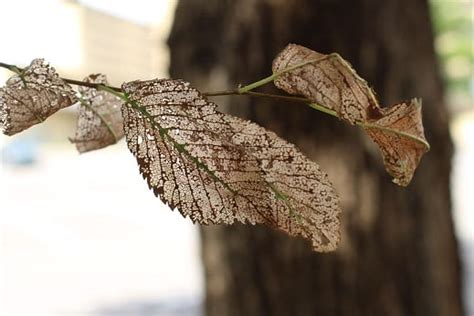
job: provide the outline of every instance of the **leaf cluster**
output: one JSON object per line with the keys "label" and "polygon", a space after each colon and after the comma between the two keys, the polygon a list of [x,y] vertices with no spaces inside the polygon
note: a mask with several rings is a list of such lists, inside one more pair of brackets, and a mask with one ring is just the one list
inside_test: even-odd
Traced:
{"label": "leaf cluster", "polygon": [[[177,208],[182,215],[199,224],[230,224],[237,222],[268,225],[294,236],[301,236],[311,241],[314,250],[323,252],[335,250],[340,240],[340,213],[339,198],[326,173],[293,145],[270,131],[252,122],[219,112],[216,105],[207,98],[220,93],[202,93],[183,80],[159,79],[124,83],[120,89],[108,86],[105,75],[93,74],[81,81],[60,78],[56,71],[41,59],[36,59],[24,70],[8,64],[8,68],[16,72],[0,90],[0,126],[4,134],[13,135],[43,121],[60,109],[80,102],[75,136],[71,139],[80,153],[102,148],[115,143],[124,136],[129,149],[136,159],[141,173],[154,193],[172,209]],[[362,127],[379,147],[388,173],[394,177],[394,182],[403,186],[408,185],[422,156],[430,148],[424,136],[421,114],[421,101],[417,99],[381,108],[373,91],[342,57],[337,54],[324,55],[298,45],[290,44],[273,60],[273,75],[226,94],[243,94],[292,99],[293,97],[261,94],[251,91],[262,85],[272,82],[280,89],[290,94],[301,96],[295,99],[306,103],[313,108],[352,124]],[[79,86],[78,92],[72,88],[71,83]]]}

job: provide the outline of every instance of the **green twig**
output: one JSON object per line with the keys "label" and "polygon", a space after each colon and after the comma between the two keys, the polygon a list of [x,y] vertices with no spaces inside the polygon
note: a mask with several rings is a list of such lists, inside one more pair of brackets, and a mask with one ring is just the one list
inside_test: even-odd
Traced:
{"label": "green twig", "polygon": [[[87,87],[92,88],[99,90],[99,86],[104,86],[103,84],[93,83],[81,81],[65,78],[61,78],[61,79],[70,84],[74,85]],[[16,66],[17,65],[13,65],[0,62],[0,67],[5,68],[19,75],[21,75],[24,69]],[[107,87],[113,90],[118,92],[122,92],[122,88],[107,85]]]}
{"label": "green twig", "polygon": [[270,83],[283,74],[294,70],[302,67],[306,65],[311,64],[318,63],[333,57],[331,54],[323,57],[320,57],[309,59],[303,62],[293,65],[271,75],[267,77],[247,85],[238,89],[238,93],[242,94],[264,85]]}

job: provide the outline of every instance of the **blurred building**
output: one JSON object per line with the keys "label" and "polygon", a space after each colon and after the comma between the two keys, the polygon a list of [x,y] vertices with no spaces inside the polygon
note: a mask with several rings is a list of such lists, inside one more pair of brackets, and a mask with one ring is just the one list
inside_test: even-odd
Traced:
{"label": "blurred building", "polygon": [[73,77],[83,77],[90,73],[99,72],[107,74],[110,82],[114,84],[120,84],[125,81],[140,79],[147,79],[164,76],[165,71],[163,65],[167,64],[166,48],[160,49],[160,37],[159,31],[151,27],[143,26],[112,16],[78,4],[65,4],[65,6],[71,6],[78,17],[79,32],[76,40],[82,53],[80,63],[68,71]]}
{"label": "blurred building", "polygon": [[[0,52],[1,60],[5,62],[25,66],[34,58],[43,57],[53,65],[64,76],[81,79],[91,73],[101,72],[107,74],[111,84],[118,85],[125,81],[165,76],[168,57],[165,45],[162,41],[167,31],[151,26],[142,25],[101,12],[74,1],[57,1],[53,4],[45,6],[43,2],[28,2],[28,11],[22,10],[23,0],[12,4],[8,11],[21,11],[24,19],[28,21],[31,28],[21,27],[12,31],[8,29],[18,23],[16,15],[4,17],[0,23],[1,33],[4,42],[15,43]],[[9,75],[5,70],[0,73],[2,81]]]}

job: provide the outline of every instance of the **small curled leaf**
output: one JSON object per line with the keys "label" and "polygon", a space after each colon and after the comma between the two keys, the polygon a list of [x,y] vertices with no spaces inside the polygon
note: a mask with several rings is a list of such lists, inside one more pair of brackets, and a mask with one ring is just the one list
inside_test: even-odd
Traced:
{"label": "small curled leaf", "polygon": [[[121,99],[107,92],[93,88],[80,86],[79,91],[81,96],[79,112],[76,130],[75,134],[75,138],[69,140],[76,145],[77,150],[82,153],[102,148],[114,144],[124,136],[123,125],[123,120],[121,112]],[[92,74],[85,78],[84,81],[90,83],[107,84],[106,76],[102,74]]]}
{"label": "small curled leaf", "polygon": [[230,224],[236,221],[253,224],[262,223],[284,231],[291,235],[300,235],[312,241],[314,250],[329,251],[335,249],[340,238],[339,225],[339,207],[338,198],[326,175],[292,145],[256,124],[216,111],[216,105],[207,100],[186,82],[178,80],[131,81],[123,85],[128,101],[122,106],[126,139],[129,148],[136,158],[141,172],[156,195],[172,208],[178,208],[184,217],[188,216],[195,222],[203,224]]}
{"label": "small curled leaf", "polygon": [[67,107],[73,104],[77,101],[74,90],[58,76],[54,68],[50,67],[43,59],[35,59],[22,72],[11,77],[7,82],[5,87],[0,88],[0,127],[5,135],[13,135],[43,121],[60,109]]}
{"label": "small curled leaf", "polygon": [[425,139],[421,116],[421,100],[417,99],[412,99],[410,103],[405,102],[381,109],[383,117],[363,125],[367,133],[379,147],[381,151],[387,172],[394,177],[393,182],[401,186],[407,186],[411,180],[416,169],[423,154],[429,150],[429,145]]}

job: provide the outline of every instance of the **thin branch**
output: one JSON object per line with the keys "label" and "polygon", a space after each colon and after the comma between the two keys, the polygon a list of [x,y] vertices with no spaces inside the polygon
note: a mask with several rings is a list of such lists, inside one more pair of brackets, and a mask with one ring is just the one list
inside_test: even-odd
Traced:
{"label": "thin branch", "polygon": [[215,96],[222,96],[233,95],[237,95],[242,94],[237,90],[225,90],[221,91],[217,91],[207,92],[202,93],[202,95],[210,97]]}
{"label": "thin branch", "polygon": [[224,90],[226,91],[207,92],[202,95],[213,97],[214,96],[241,95],[244,95],[256,97],[268,98],[288,101],[293,102],[303,103],[309,106],[314,109],[329,115],[336,117],[338,117],[337,112],[334,111],[323,106],[313,102],[309,99],[302,97],[297,97],[282,95],[264,93],[248,91],[243,92],[239,92],[239,90]]}
{"label": "thin branch", "polygon": [[[61,79],[70,84],[74,85],[87,87],[92,88],[99,90],[99,86],[104,86],[104,84],[92,83],[76,80],[72,79],[64,78],[61,77]],[[5,68],[15,73],[20,74],[22,73],[23,69],[23,68],[18,67],[15,65],[8,64],[0,62],[0,67]],[[121,88],[107,85],[108,88],[115,91],[119,92],[123,92]]]}
{"label": "thin branch", "polygon": [[[314,109],[324,113],[335,117],[339,117],[337,112],[319,104],[313,102],[306,98],[272,94],[256,92],[250,91],[256,88],[264,85],[272,81],[281,75],[287,72],[311,63],[319,62],[326,59],[331,55],[325,57],[309,60],[302,63],[291,66],[279,72],[235,90],[229,90],[209,92],[202,93],[202,95],[209,97],[236,95],[242,95],[283,100],[294,102],[304,103]],[[65,78],[60,78],[71,85],[83,86],[109,92],[127,101],[123,94],[123,90],[121,88],[97,83],[92,83]],[[360,122],[355,124],[364,128],[377,129],[396,134],[415,140],[429,146],[427,142],[412,135],[400,131],[387,128],[373,123],[365,122]],[[22,74],[23,68],[17,67],[18,66],[0,62],[0,66],[18,74]]]}
{"label": "thin branch", "polygon": [[236,95],[244,95],[257,97],[277,99],[284,100],[292,102],[298,102],[309,103],[312,101],[308,99],[301,97],[297,97],[282,95],[273,94],[256,92],[251,91],[239,92],[239,90],[222,90],[224,91],[206,92],[202,93],[202,95],[209,97],[221,96]]}
{"label": "thin branch", "polygon": [[[279,99],[289,101],[301,102],[306,103],[312,103],[309,99],[298,97],[279,95],[273,94],[261,93],[249,91],[249,86],[254,85],[252,84],[247,86],[239,89],[234,90],[214,91],[201,93],[205,96],[212,97],[216,96],[237,95],[247,95],[251,96],[268,98]],[[113,92],[123,93],[123,90],[121,88],[103,84],[86,82],[72,79],[66,78],[61,77],[61,79],[70,84],[78,86],[82,86],[92,88],[99,90],[104,90],[108,92],[115,91]],[[20,74],[23,70],[23,68],[18,67],[15,65],[8,64],[0,62],[0,67],[5,68],[13,72]],[[256,87],[261,85],[261,82],[266,81],[266,79],[255,82],[258,83]],[[280,75],[281,73],[276,74]],[[294,67],[290,67],[293,69]]]}
{"label": "thin branch", "polygon": [[17,67],[14,65],[7,64],[2,62],[0,62],[0,67],[5,68],[13,72],[17,73],[21,72],[22,69]]}
{"label": "thin branch", "polygon": [[61,78],[61,79],[70,84],[81,86],[83,86],[96,89],[96,90],[100,90],[100,87],[105,86],[106,86],[111,90],[122,93],[122,89],[121,88],[103,84],[99,83],[92,83],[81,81],[65,78]]}
{"label": "thin branch", "polygon": [[312,102],[312,101],[306,98],[300,97],[296,97],[285,95],[281,95],[271,94],[256,92],[248,91],[241,94],[257,97],[271,98],[293,102],[298,102],[307,104]]}

